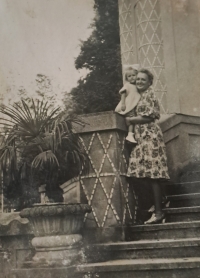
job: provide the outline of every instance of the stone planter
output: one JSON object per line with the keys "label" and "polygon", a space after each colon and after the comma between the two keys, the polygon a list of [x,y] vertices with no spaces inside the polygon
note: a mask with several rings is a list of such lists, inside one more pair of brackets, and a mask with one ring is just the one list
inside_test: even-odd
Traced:
{"label": "stone planter", "polygon": [[82,241],[82,237],[80,233],[83,226],[83,222],[85,214],[91,212],[90,206],[86,204],[76,204],[54,203],[47,204],[35,204],[33,207],[24,209],[20,213],[21,218],[28,218],[33,227],[33,231],[35,236],[32,241],[32,244],[36,251],[33,261],[36,264],[46,266],[53,265],[62,266],[67,265],[71,265],[75,262],[81,262],[83,256],[80,250],[80,248]]}

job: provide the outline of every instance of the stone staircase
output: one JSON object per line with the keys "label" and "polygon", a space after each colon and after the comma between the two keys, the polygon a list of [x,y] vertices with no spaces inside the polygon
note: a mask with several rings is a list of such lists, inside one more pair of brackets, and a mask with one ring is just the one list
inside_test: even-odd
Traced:
{"label": "stone staircase", "polygon": [[166,223],[154,225],[137,225],[129,227],[125,230],[126,238],[126,242],[120,242],[97,244],[90,246],[87,251],[88,257],[88,263],[80,265],[76,269],[78,277],[121,278],[131,278],[129,277],[142,278],[180,278],[196,278],[200,277],[200,181],[192,181],[167,186],[167,200],[170,201],[170,206],[164,209],[166,214]]}

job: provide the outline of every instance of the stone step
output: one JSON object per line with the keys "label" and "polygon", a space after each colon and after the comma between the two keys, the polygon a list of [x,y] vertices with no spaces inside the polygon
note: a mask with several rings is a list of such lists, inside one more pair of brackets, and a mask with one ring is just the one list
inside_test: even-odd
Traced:
{"label": "stone step", "polygon": [[200,221],[194,221],[190,222],[182,222],[166,223],[162,224],[144,225],[140,225],[130,226],[125,229],[125,237],[127,241],[131,241],[149,239],[166,239],[191,238],[195,238],[199,236],[200,234]]}
{"label": "stone step", "polygon": [[166,222],[178,222],[195,221],[200,220],[200,206],[195,206],[197,207],[188,207],[174,208],[170,208],[164,209],[166,216]]}
{"label": "stone step", "polygon": [[170,207],[189,207],[196,206],[200,205],[200,193],[189,193],[191,194],[186,194],[172,195],[166,196],[167,200],[171,201],[170,202]]}
{"label": "stone step", "polygon": [[160,259],[146,259],[116,260],[90,264],[80,265],[77,267],[77,271],[80,275],[80,277],[87,277],[110,278],[131,278],[135,277],[140,278],[168,278],[172,277],[179,278],[200,278],[200,258],[196,257],[189,258],[182,258]]}
{"label": "stone step", "polygon": [[200,179],[192,182],[186,182],[178,183],[172,184],[174,183],[169,183],[169,184],[165,186],[166,195],[176,195],[185,194],[196,193],[200,193]]}
{"label": "stone step", "polygon": [[128,259],[159,258],[172,258],[189,257],[200,256],[200,238],[190,238],[188,239],[173,239],[151,240],[143,240],[128,242],[105,243],[103,244],[95,244],[87,248],[86,251],[88,262],[100,262],[110,260]]}
{"label": "stone step", "polygon": [[180,182],[190,182],[200,180],[200,169],[193,169],[195,170],[187,171],[183,174],[182,174],[180,178]]}
{"label": "stone step", "polygon": [[64,267],[57,267],[55,264],[54,266],[50,266],[43,268],[36,268],[38,267],[32,268],[26,268],[12,269],[11,274],[10,276],[0,276],[0,278],[25,278],[77,278],[80,276],[79,275],[75,273],[75,269],[72,265],[72,267],[62,266]]}
{"label": "stone step", "polygon": [[[192,206],[190,207],[174,207],[164,208],[163,211],[165,212],[166,218],[166,223],[175,222],[187,222],[200,220],[200,206]],[[152,213],[150,213],[146,210],[141,210],[140,213],[141,223],[139,224],[142,224],[150,218]]]}

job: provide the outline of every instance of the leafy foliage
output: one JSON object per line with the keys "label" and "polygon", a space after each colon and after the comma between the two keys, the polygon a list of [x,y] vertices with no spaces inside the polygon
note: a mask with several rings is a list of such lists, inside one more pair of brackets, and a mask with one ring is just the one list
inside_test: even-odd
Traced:
{"label": "leafy foliage", "polygon": [[[16,103],[10,107],[3,105],[0,106],[0,111],[3,116],[0,123],[4,128],[4,135],[0,149],[0,162],[4,174],[5,184],[7,184],[9,189],[14,186],[18,192],[18,196],[25,194],[29,192],[34,195],[35,188],[43,183],[47,184],[47,191],[51,199],[54,195],[58,185],[77,175],[87,167],[87,156],[83,149],[78,135],[74,133],[72,128],[74,124],[82,124],[80,120],[74,116],[70,116],[64,112],[61,112],[59,108],[52,108],[48,102],[31,100],[31,101],[22,99],[21,102]],[[22,198],[30,199],[26,195]]]}
{"label": "leafy foliage", "polygon": [[[56,89],[57,93],[55,93],[55,88],[53,88],[51,79],[47,76],[44,74],[37,74],[34,81],[35,85],[35,91],[31,92],[34,98],[36,98],[40,100],[41,101],[48,101],[48,105],[52,107],[55,107],[55,105],[58,105],[58,100],[60,100],[58,96],[61,96],[62,94],[63,93],[58,91],[57,92],[58,88]],[[28,92],[23,86],[19,88],[17,95],[20,101],[21,99],[28,101],[29,103],[33,100],[32,99],[30,96],[30,92]],[[10,101],[9,104],[13,103],[14,102]]]}
{"label": "leafy foliage", "polygon": [[92,25],[93,31],[90,37],[85,41],[81,43],[81,50],[80,54],[75,61],[75,65],[77,69],[87,69],[89,72],[85,78],[78,81],[78,86],[70,91],[73,97],[73,98],[79,105],[81,111],[85,113],[106,111],[114,109],[118,102],[119,98],[118,92],[122,84],[121,60],[120,51],[119,25],[118,18],[118,0],[95,0],[94,8],[96,15]]}

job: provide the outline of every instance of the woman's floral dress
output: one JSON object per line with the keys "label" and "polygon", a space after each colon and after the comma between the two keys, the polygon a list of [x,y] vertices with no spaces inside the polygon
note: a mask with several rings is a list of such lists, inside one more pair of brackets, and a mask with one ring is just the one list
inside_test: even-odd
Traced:
{"label": "woman's floral dress", "polygon": [[154,120],[153,122],[145,124],[135,124],[135,137],[137,144],[132,150],[129,161],[129,165],[128,169],[127,176],[132,177],[140,178],[163,179],[169,179],[167,163],[166,150],[161,129],[155,121],[160,118],[160,109],[158,101],[154,93],[152,88],[150,87],[147,91],[143,92],[139,101],[136,107],[136,116],[147,116],[153,118]]}

